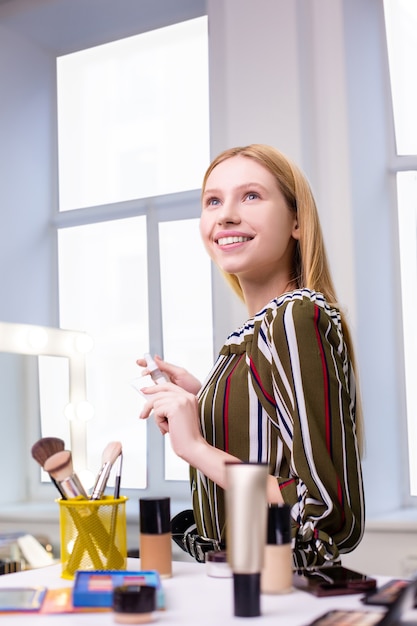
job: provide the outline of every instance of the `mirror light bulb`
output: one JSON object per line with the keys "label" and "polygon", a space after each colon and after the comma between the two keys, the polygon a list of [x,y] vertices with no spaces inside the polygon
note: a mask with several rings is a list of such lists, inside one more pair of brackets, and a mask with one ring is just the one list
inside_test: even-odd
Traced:
{"label": "mirror light bulb", "polygon": [[93,347],[94,343],[92,338],[91,336],[87,334],[82,334],[84,335],[78,335],[75,339],[75,347],[77,351],[83,354],[85,354],[91,351]]}
{"label": "mirror light bulb", "polygon": [[31,328],[28,333],[28,342],[31,348],[38,351],[42,350],[46,345],[48,341],[48,334],[46,330],[42,328]]}
{"label": "mirror light bulb", "polygon": [[83,421],[87,421],[91,419],[94,415],[94,409],[92,405],[87,401],[82,401],[77,404],[75,411],[76,416],[79,420]]}

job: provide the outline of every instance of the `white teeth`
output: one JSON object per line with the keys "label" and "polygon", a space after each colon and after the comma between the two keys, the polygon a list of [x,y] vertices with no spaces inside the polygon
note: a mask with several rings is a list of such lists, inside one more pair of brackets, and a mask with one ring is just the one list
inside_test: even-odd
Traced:
{"label": "white teeth", "polygon": [[251,239],[250,237],[236,236],[230,236],[228,237],[223,237],[218,239],[217,241],[218,245],[226,245],[235,243],[239,243],[247,241],[250,241]]}

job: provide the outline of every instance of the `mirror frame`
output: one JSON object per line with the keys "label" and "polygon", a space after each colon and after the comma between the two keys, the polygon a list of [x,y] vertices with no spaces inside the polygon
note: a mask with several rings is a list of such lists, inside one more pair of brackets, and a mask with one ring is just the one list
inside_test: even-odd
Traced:
{"label": "mirror frame", "polygon": [[16,354],[40,356],[58,356],[67,358],[69,365],[69,404],[70,411],[65,410],[65,415],[69,419],[70,433],[70,444],[74,469],[77,473],[84,471],[87,467],[87,452],[85,408],[88,404],[86,388],[86,365],[85,354],[93,348],[93,339],[86,332],[68,330],[52,327],[36,325],[0,322],[0,352]]}

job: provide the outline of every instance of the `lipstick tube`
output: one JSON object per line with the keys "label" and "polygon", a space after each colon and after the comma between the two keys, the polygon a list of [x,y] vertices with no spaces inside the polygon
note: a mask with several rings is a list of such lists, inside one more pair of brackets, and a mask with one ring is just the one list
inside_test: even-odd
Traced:
{"label": "lipstick tube", "polygon": [[226,503],[227,525],[227,551],[229,564],[233,572],[234,588],[234,615],[238,617],[256,617],[260,615],[260,585],[266,540],[267,518],[267,486],[268,468],[267,464],[230,462],[226,464]]}

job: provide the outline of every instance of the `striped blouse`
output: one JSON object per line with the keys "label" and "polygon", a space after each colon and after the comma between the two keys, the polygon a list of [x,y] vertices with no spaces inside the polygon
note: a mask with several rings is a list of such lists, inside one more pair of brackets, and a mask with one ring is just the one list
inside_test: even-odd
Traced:
{"label": "striped blouse", "polygon": [[[199,402],[203,435],[210,444],[231,454],[243,461],[268,463],[270,474],[276,477],[284,500],[291,506],[294,563],[300,565],[311,565],[338,558],[339,553],[352,551],[362,538],[364,521],[364,505],[361,468],[355,428],[355,384],[353,372],[343,337],[339,311],[329,307],[322,294],[302,288],[271,301],[264,309],[229,336],[199,394]],[[224,491],[199,471],[191,467],[191,484],[194,510],[198,533],[225,542],[225,502]]]}

